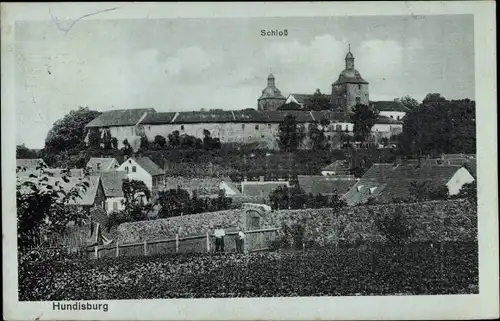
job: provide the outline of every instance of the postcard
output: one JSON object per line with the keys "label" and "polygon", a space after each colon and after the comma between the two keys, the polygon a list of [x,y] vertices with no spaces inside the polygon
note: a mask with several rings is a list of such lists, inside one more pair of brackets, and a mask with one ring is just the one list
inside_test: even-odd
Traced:
{"label": "postcard", "polygon": [[499,317],[496,62],[494,1],[421,2],[82,3],[2,4],[2,170],[4,315],[6,320],[330,320],[483,319]]}

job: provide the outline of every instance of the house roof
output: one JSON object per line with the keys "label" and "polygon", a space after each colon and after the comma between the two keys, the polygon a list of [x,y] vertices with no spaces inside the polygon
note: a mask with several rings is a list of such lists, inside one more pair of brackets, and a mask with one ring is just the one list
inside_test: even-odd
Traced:
{"label": "house roof", "polygon": [[[188,191],[192,197],[194,191],[196,191],[198,197],[203,197],[215,195],[219,195],[218,194],[220,190],[220,185],[222,182],[226,182],[226,184],[234,186],[230,180],[219,178],[213,178],[209,177],[201,178],[181,177],[179,176],[175,177],[171,176],[165,178],[165,190],[175,189],[180,188]],[[237,192],[238,191],[236,187],[234,187]]]}
{"label": "house roof", "polygon": [[336,194],[340,196],[348,192],[351,187],[357,182],[353,179],[337,179],[321,175],[298,175],[298,183],[301,189],[307,194],[318,195],[318,194],[325,195],[331,195]]}
{"label": "house roof", "polygon": [[86,167],[90,168],[94,170],[98,170],[97,165],[100,164],[100,170],[109,170],[114,161],[116,161],[118,163],[115,158],[98,158],[92,157],[86,165]]}
{"label": "house roof", "polygon": [[280,186],[287,187],[289,185],[287,181],[268,181],[264,182],[256,181],[246,181],[241,183],[242,189],[242,194],[245,196],[256,197],[260,197],[264,199],[268,198],[270,193]]}
{"label": "house roof", "polygon": [[154,176],[163,175],[165,174],[164,170],[160,168],[157,164],[147,157],[136,157],[132,159],[134,159],[136,163],[149,173],[150,175]]}
{"label": "house roof", "polygon": [[16,167],[19,167],[29,169],[37,169],[35,168],[41,164],[39,163],[45,164],[43,165],[47,166],[44,160],[40,158],[36,158],[38,159],[16,159]]}
{"label": "house roof", "polygon": [[101,173],[101,179],[104,192],[106,197],[124,197],[123,190],[123,180],[127,179],[126,171],[105,171]]}
{"label": "house roof", "polygon": [[175,123],[210,123],[217,122],[215,123],[221,122],[225,123],[234,121],[233,113],[229,110],[216,110],[214,111],[197,111],[183,112],[179,112],[173,121]]}
{"label": "house roof", "polygon": [[19,171],[16,176],[23,177],[27,177],[31,175],[34,175],[39,176],[45,174],[49,175],[47,176],[49,177],[53,177],[60,178],[64,176],[73,177],[83,177],[84,173],[83,169],[70,169],[69,172],[65,169],[59,168],[46,168],[42,171],[34,169],[30,169]]}
{"label": "house roof", "polygon": [[[462,166],[452,165],[436,165],[423,163],[421,166],[410,164],[394,166],[393,164],[374,164],[352,188],[343,196],[348,204],[352,205],[365,202],[371,197],[375,197],[378,201],[389,202],[396,198],[404,198],[408,197],[411,183],[417,181],[428,181],[436,187],[446,184]],[[373,194],[368,193],[370,188],[376,188],[372,190]]]}
{"label": "house roof", "polygon": [[[76,188],[76,185],[82,182],[88,182],[89,186],[85,192],[82,188],[80,191],[81,198],[77,198],[68,202],[68,205],[83,205],[90,206],[94,204],[97,193],[100,183],[100,176],[88,176],[83,178],[79,177],[69,177],[67,183],[60,177],[47,177],[46,184],[51,186],[56,190],[59,186],[66,192],[68,192],[74,188]],[[19,177],[20,183],[22,183],[30,181],[36,184],[38,183],[38,178],[23,177]],[[29,194],[33,191],[30,187],[23,185],[21,189],[21,193],[25,194]],[[42,186],[42,190],[47,190],[46,187]]]}
{"label": "house roof", "polygon": [[409,112],[410,110],[400,102],[398,101],[371,101],[372,106],[376,109],[380,111],[386,111],[405,112]]}
{"label": "house roof", "polygon": [[349,191],[342,196],[342,199],[346,201],[349,206],[353,206],[359,204],[363,204],[367,202],[371,198],[378,198],[385,188],[386,188],[387,184],[382,184],[378,182],[366,181],[358,181],[355,185],[351,187]]}
{"label": "house roof", "polygon": [[348,160],[335,160],[335,161],[322,169],[322,171],[336,171],[340,170],[341,171],[350,170],[351,166],[350,161]]}
{"label": "house roof", "polygon": [[130,109],[112,110],[106,111],[86,125],[86,127],[100,127],[123,126],[132,126],[137,124],[141,119],[145,113],[155,113],[156,111],[152,108],[140,108],[138,109]]}
{"label": "house roof", "polygon": [[[302,104],[306,103],[309,98],[313,97],[313,94],[304,94],[296,93],[292,93],[290,94],[289,94],[288,98],[290,98],[290,96],[294,96],[293,97],[297,103]],[[325,94],[325,95],[328,99],[332,98],[330,94]]]}
{"label": "house roof", "polygon": [[376,123],[377,124],[403,124],[403,122],[398,120],[393,119],[388,117],[379,115],[377,120]]}

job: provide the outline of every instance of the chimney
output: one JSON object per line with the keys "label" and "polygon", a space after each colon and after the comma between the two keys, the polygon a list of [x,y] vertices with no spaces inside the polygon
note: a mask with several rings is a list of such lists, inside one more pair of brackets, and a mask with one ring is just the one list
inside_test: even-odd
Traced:
{"label": "chimney", "polygon": [[259,176],[259,180],[260,182],[264,182],[265,181],[265,177],[263,176]]}

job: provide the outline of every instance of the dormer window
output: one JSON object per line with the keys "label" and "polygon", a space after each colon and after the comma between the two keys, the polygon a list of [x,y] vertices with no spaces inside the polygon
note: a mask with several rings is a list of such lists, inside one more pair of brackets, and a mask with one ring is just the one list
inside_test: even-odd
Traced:
{"label": "dormer window", "polygon": [[360,192],[363,186],[364,185],[361,185],[357,186],[357,191]]}
{"label": "dormer window", "polygon": [[372,194],[373,194],[377,187],[372,187],[369,189],[369,193]]}

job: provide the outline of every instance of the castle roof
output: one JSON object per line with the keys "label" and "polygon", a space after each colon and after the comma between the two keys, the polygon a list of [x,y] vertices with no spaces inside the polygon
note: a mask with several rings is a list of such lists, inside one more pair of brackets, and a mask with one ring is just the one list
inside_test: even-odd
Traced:
{"label": "castle roof", "polygon": [[283,96],[278,88],[274,86],[267,86],[262,92],[262,94],[259,99],[259,100],[266,99],[280,99],[284,100],[287,99]]}
{"label": "castle roof", "polygon": [[350,188],[356,184],[356,179],[337,179],[333,177],[329,177],[321,175],[298,175],[297,177],[299,186],[304,192],[305,194],[320,195],[327,196],[335,194],[341,196],[348,192]]}
{"label": "castle roof", "polygon": [[361,84],[368,84],[368,82],[361,77],[360,72],[353,68],[345,68],[340,74],[338,79],[333,84],[333,85],[346,84],[344,83]]}
{"label": "castle roof", "polygon": [[[180,112],[170,113],[151,113],[138,123],[155,125],[168,124],[183,124],[206,123],[280,123],[288,115],[293,115],[298,123],[305,123],[319,121],[324,118],[329,120],[333,123],[338,122],[350,122],[350,113],[336,112],[328,110],[318,111],[288,110],[280,111],[260,111],[249,109],[244,110],[225,110]],[[376,124],[402,124],[402,122],[383,116],[379,116]],[[117,120],[114,125],[107,124],[102,127],[113,126],[126,126],[130,124],[127,117],[122,124]]]}
{"label": "castle roof", "polygon": [[157,112],[152,108],[141,108],[137,109],[131,109],[111,110],[103,112],[102,114],[94,119],[89,123],[85,126],[90,128],[95,127],[99,128],[100,127],[123,126],[133,126],[137,124],[145,115]]}

